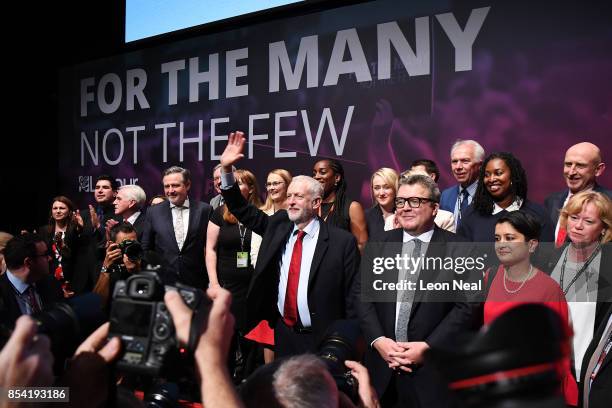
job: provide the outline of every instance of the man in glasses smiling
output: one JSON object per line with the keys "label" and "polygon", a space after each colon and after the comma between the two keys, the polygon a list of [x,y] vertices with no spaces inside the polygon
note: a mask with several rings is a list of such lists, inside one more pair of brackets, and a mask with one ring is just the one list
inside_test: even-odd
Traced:
{"label": "man in glasses smiling", "polygon": [[[471,319],[471,310],[467,303],[458,301],[427,301],[428,293],[419,293],[421,287],[416,284],[416,290],[398,290],[394,302],[362,302],[360,312],[361,328],[369,345],[366,360],[373,384],[381,400],[382,406],[448,407],[451,403],[445,385],[436,378],[424,362],[424,354],[431,347],[445,345],[454,339],[460,331],[468,330]],[[385,232],[380,238],[384,246],[392,252],[402,242],[402,252],[414,259],[421,257],[445,257],[455,255],[448,243],[458,241],[455,235],[436,226],[434,221],[439,208],[440,192],[436,184],[430,177],[418,174],[401,178],[395,202],[397,219],[401,228]],[[454,271],[424,269],[417,265],[412,277],[407,277],[405,270],[389,271],[387,282],[398,283],[405,279],[417,282],[450,281]]]}

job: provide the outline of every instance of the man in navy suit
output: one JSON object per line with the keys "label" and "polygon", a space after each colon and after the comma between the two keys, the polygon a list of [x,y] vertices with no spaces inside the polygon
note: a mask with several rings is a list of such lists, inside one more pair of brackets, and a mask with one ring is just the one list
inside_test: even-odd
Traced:
{"label": "man in navy suit", "polygon": [[562,245],[566,238],[565,231],[560,231],[559,220],[560,211],[564,206],[572,195],[584,191],[593,190],[607,195],[612,198],[612,191],[606,189],[597,184],[596,178],[602,175],[605,169],[605,164],[602,159],[600,149],[594,144],[587,142],[582,142],[572,146],[567,150],[564,161],[563,173],[568,189],[564,191],[554,193],[548,196],[544,202],[544,206],[550,217],[551,221],[551,225],[556,225],[555,232],[555,240],[558,246]]}
{"label": "man in navy suit", "polygon": [[356,303],[358,299],[356,284],[359,260],[359,254],[354,236],[348,232],[328,225],[316,215],[321,204],[323,190],[322,185],[310,176],[295,176],[287,189],[288,209],[279,211],[270,217],[246,201],[241,194],[232,174],[231,166],[241,158],[245,140],[241,131],[230,135],[227,147],[221,157],[222,169],[222,192],[226,205],[242,224],[263,237],[257,261],[247,295],[247,325],[252,328],[264,319],[275,329],[275,357],[282,357],[316,351],[318,342],[332,322],[341,319],[357,318]]}
{"label": "man in navy suit", "polygon": [[[361,285],[363,289],[364,301],[359,304],[360,319],[366,342],[369,346],[366,353],[366,365],[371,375],[373,385],[381,399],[382,406],[431,407],[446,407],[452,405],[446,386],[433,369],[424,359],[425,352],[431,347],[450,347],[460,333],[468,331],[472,324],[472,306],[460,297],[435,298],[446,293],[433,293],[421,289],[419,282],[437,282],[455,280],[454,270],[426,270],[419,266],[414,278],[415,288],[407,290],[407,297],[400,293],[392,293],[393,300],[385,302],[381,294],[376,294],[377,298],[366,298],[371,286],[365,276],[363,268],[370,268],[374,257],[384,254],[386,258],[393,259],[397,253],[397,248],[402,245],[402,252],[412,253],[411,259],[426,258],[455,258],[457,254],[451,243],[461,241],[453,234],[434,225],[440,194],[438,187],[429,177],[422,175],[413,175],[401,179],[396,199],[397,215],[401,228],[385,232],[380,238],[380,251],[367,250],[363,260]],[[400,269],[388,270],[390,278],[387,282],[398,283],[403,281]],[[375,279],[388,275],[376,275]]]}
{"label": "man in navy suit", "polygon": [[19,316],[24,315],[32,315],[51,308],[55,303],[63,301],[63,294],[60,284],[49,272],[49,263],[51,255],[44,239],[36,234],[25,233],[12,238],[6,245],[4,254],[7,267],[6,272],[0,276],[0,324],[12,327]]}
{"label": "man in navy suit", "polygon": [[163,180],[164,192],[168,200],[160,204],[150,207],[147,211],[142,239],[143,250],[150,250],[159,254],[164,261],[164,280],[169,283],[176,281],[195,287],[206,289],[208,282],[208,278],[204,260],[204,250],[209,218],[212,211],[211,206],[205,203],[189,199],[188,194],[191,184],[191,176],[189,170],[174,165],[163,172]]}
{"label": "man in navy suit", "polygon": [[440,209],[453,212],[455,223],[455,230],[457,230],[461,219],[461,211],[465,209],[472,201],[477,188],[477,182],[480,170],[485,154],[483,147],[477,142],[473,140],[459,140],[451,147],[451,166],[452,172],[458,184],[444,190],[441,195],[440,202]]}

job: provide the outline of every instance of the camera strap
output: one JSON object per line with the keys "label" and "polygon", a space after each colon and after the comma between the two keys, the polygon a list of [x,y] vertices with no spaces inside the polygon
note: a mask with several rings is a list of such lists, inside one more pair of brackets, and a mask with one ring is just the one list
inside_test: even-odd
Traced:
{"label": "camera strap", "polygon": [[208,303],[204,301],[200,298],[193,312],[191,319],[187,349],[191,354],[195,353],[201,334],[206,330],[209,312],[209,307],[207,307]]}

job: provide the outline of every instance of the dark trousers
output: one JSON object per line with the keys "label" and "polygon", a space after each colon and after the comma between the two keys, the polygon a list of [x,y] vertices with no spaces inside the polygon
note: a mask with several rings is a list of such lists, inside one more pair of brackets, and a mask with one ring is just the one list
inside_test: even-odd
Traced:
{"label": "dark trousers", "polygon": [[275,359],[307,353],[312,353],[316,351],[315,347],[316,347],[314,336],[311,331],[304,329],[298,329],[289,327],[284,323],[283,319],[279,317],[276,324],[274,333],[275,347]]}

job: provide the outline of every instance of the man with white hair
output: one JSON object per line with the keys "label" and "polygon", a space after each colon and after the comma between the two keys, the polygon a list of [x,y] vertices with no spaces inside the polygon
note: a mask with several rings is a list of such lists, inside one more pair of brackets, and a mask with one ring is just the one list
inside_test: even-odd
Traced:
{"label": "man with white hair", "polygon": [[[146,202],[146,193],[139,185],[125,185],[120,187],[113,203],[115,209],[114,214],[122,217],[124,221],[128,222],[133,225],[137,233],[139,242],[141,240],[144,228],[144,215],[142,211]],[[107,225],[108,227],[111,222],[110,228],[119,222],[108,220]]]}
{"label": "man with white hair", "polygon": [[461,212],[471,204],[477,188],[479,172],[484,158],[485,152],[482,146],[477,142],[473,140],[457,140],[451,148],[450,156],[452,173],[458,183],[442,191],[440,201],[440,209],[452,212],[455,220],[455,230],[457,230],[461,220]]}
{"label": "man with white hair", "polygon": [[296,176],[287,188],[288,209],[279,211],[270,217],[246,201],[241,194],[232,172],[232,165],[242,158],[245,140],[242,132],[231,133],[226,148],[221,157],[222,171],[222,194],[229,209],[243,225],[263,237],[256,266],[247,295],[247,329],[253,328],[262,320],[267,320],[275,330],[275,358],[316,351],[317,341],[332,322],[339,319],[356,318],[357,287],[359,255],[355,238],[348,232],[328,225],[317,217],[323,193],[321,184],[309,176]]}

